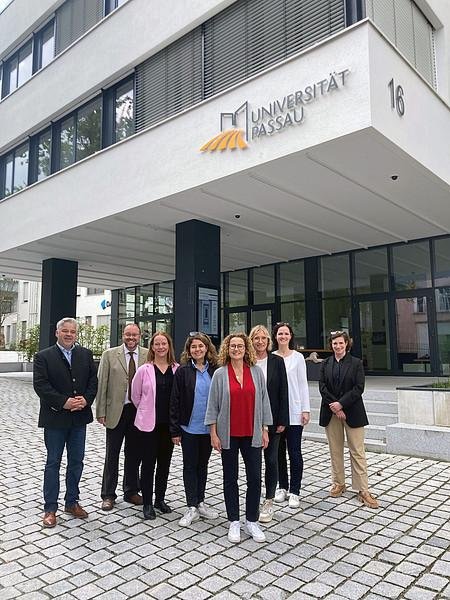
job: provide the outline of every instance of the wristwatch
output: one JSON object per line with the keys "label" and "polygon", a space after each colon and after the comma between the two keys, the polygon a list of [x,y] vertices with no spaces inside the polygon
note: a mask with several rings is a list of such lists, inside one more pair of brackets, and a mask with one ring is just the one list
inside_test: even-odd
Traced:
{"label": "wristwatch", "polygon": [[268,426],[267,425],[263,425],[262,429],[264,430],[262,431],[268,431]]}

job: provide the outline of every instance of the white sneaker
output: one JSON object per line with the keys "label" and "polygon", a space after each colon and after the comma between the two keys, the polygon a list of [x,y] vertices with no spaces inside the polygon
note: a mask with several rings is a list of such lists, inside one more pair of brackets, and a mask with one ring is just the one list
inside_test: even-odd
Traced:
{"label": "white sneaker", "polygon": [[234,522],[230,522],[228,534],[228,540],[232,543],[238,543],[241,541],[240,528],[240,521],[232,521]]}
{"label": "white sneaker", "polygon": [[264,502],[262,507],[260,513],[259,521],[262,523],[267,523],[271,521],[273,517],[274,511],[273,504],[273,500],[271,499],[266,499]]}
{"label": "white sneaker", "polygon": [[295,509],[300,507],[300,501],[299,496],[291,493],[289,496],[289,501],[288,505],[290,509],[291,508]]}
{"label": "white sneaker", "polygon": [[207,519],[216,519],[219,517],[219,513],[216,511],[210,508],[203,502],[200,502],[198,506],[198,512],[200,516],[201,517]]}
{"label": "white sneaker", "polygon": [[278,489],[275,494],[274,501],[277,503],[281,503],[285,502],[288,498],[289,497],[289,493],[284,489]]}
{"label": "white sneaker", "polygon": [[194,522],[198,520],[199,520],[200,516],[198,509],[195,507],[188,507],[183,517],[180,519],[179,524],[181,527],[185,527],[189,526]]}
{"label": "white sneaker", "polygon": [[265,542],[266,540],[265,534],[263,532],[260,528],[258,523],[256,522],[252,522],[246,521],[245,524],[245,528],[248,534],[252,537],[255,542]]}

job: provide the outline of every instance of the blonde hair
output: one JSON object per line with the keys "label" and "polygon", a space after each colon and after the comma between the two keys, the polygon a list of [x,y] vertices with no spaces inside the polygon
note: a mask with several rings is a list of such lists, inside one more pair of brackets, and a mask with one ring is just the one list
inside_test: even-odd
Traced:
{"label": "blonde hair", "polygon": [[175,356],[174,348],[172,339],[170,335],[164,331],[156,331],[152,336],[149,342],[149,348],[147,358],[147,362],[154,362],[155,357],[155,353],[152,347],[155,339],[158,336],[162,336],[167,339],[169,348],[167,356],[167,361],[170,366],[172,366],[176,363]]}
{"label": "blonde hair", "polygon": [[194,340],[197,340],[201,342],[206,346],[207,350],[205,358],[211,366],[217,366],[218,358],[216,349],[208,335],[201,332],[197,332],[194,334],[190,334],[186,340],[180,359],[180,364],[187,364],[191,359],[190,348]]}
{"label": "blonde hair", "polygon": [[230,334],[224,338],[220,347],[219,352],[219,364],[223,366],[227,365],[231,360],[229,353],[230,340],[233,338],[239,338],[243,340],[245,347],[245,352],[243,360],[248,366],[252,366],[256,364],[256,356],[255,351],[249,337],[244,333],[240,332]]}
{"label": "blonde hair", "polygon": [[267,338],[268,342],[267,350],[269,353],[272,349],[272,340],[270,334],[268,330],[265,326],[261,325],[255,325],[251,330],[249,334],[249,337],[253,344],[253,338],[259,333],[261,333]]}

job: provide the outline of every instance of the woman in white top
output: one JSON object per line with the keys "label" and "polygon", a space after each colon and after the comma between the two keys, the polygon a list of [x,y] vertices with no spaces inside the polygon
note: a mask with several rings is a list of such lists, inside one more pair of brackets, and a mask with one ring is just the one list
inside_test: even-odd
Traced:
{"label": "woman in white top", "polygon": [[[302,354],[294,350],[294,333],[289,323],[281,322],[276,325],[273,331],[273,341],[276,349],[274,353],[284,358],[288,382],[289,416],[289,425],[281,435],[279,450],[279,488],[275,496],[275,502],[282,502],[289,498],[289,508],[296,508],[300,506],[299,496],[303,471],[303,461],[301,446],[303,427],[310,422],[310,404],[305,361]],[[290,477],[288,477],[286,454],[286,445],[289,456],[290,468]]]}

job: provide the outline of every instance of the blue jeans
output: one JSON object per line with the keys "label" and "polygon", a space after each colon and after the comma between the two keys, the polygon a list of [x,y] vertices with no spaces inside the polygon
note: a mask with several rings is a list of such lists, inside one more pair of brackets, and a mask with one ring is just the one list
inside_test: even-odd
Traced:
{"label": "blue jeans", "polygon": [[[279,459],[279,487],[286,490],[295,495],[299,496],[303,472],[303,459],[301,450],[301,446],[303,426],[299,425],[289,425],[281,435],[280,439],[278,459]],[[286,455],[286,446],[288,451],[290,466],[290,484],[289,486]]]}
{"label": "blue jeans", "polygon": [[79,427],[65,428],[44,428],[44,439],[47,452],[47,460],[45,465],[43,491],[44,495],[44,512],[56,512],[58,505],[58,500],[60,488],[60,479],[59,474],[61,461],[65,446],[67,450],[67,460],[66,483],[65,507],[73,507],[79,501],[79,483],[82,475],[86,433],[86,425]]}

